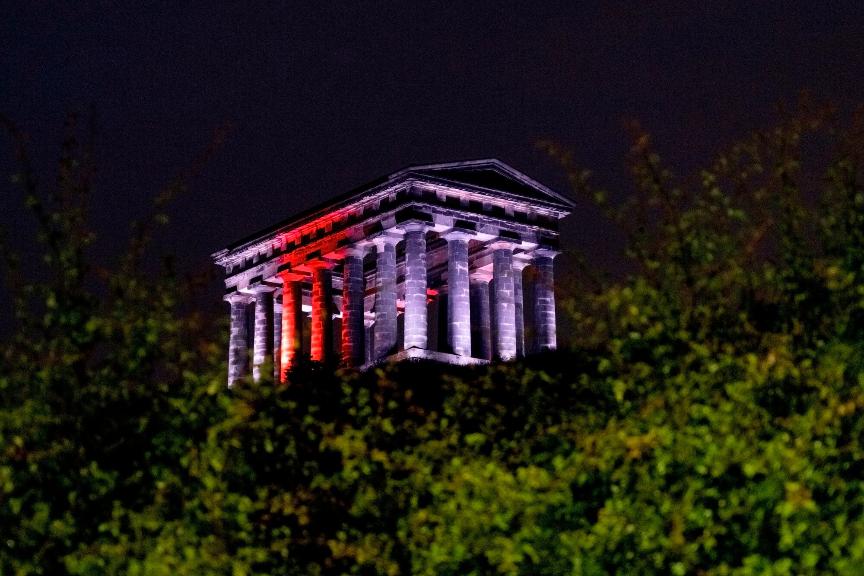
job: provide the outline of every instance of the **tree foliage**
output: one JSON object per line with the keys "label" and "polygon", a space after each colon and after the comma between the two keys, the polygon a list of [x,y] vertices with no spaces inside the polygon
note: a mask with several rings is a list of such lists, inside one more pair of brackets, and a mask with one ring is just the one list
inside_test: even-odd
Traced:
{"label": "tree foliage", "polygon": [[[71,126],[55,188],[46,196],[25,169],[19,179],[42,232],[47,272],[37,281],[17,281],[18,328],[4,350],[0,394],[0,574],[711,574],[857,574],[864,559],[864,227],[864,113],[840,120],[829,108],[804,100],[769,129],[757,131],[694,175],[677,176],[661,162],[646,133],[633,126],[632,195],[619,203],[595,188],[567,151],[551,141],[540,144],[566,169],[576,192],[598,203],[624,232],[635,272],[590,289],[573,289],[563,305],[575,325],[573,348],[517,362],[472,369],[408,363],[360,373],[304,363],[292,372],[288,386],[248,382],[224,389],[223,337],[183,302],[188,287],[167,268],[159,276],[142,271],[138,257],[121,261],[113,272],[94,270],[88,262],[85,200],[91,168]],[[129,253],[145,254],[146,240]]]}

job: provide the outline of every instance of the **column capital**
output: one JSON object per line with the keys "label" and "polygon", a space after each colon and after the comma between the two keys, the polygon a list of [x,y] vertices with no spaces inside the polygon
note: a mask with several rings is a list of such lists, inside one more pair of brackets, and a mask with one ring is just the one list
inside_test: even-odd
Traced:
{"label": "column capital", "polygon": [[277,273],[276,279],[283,284],[284,284],[296,281],[302,281],[307,279],[307,274],[292,270],[287,270]]}
{"label": "column capital", "polygon": [[402,239],[402,235],[389,230],[368,240],[375,245],[379,251],[383,250],[384,246],[391,245],[395,246]]}
{"label": "column capital", "polygon": [[460,240],[467,241],[471,239],[476,235],[471,231],[454,228],[441,234],[440,236],[449,242],[449,241],[454,240]]}
{"label": "column capital", "polygon": [[485,268],[475,269],[470,271],[469,279],[471,283],[482,283],[487,284],[492,278],[492,271]]}
{"label": "column capital", "polygon": [[337,263],[332,260],[320,257],[316,257],[305,262],[296,268],[296,270],[301,271],[308,270],[310,273],[322,269],[332,270]]}
{"label": "column capital", "polygon": [[248,287],[247,288],[248,291],[254,294],[266,293],[275,291],[279,287],[274,284],[270,284],[266,282],[262,282]]}
{"label": "column capital", "polygon": [[488,247],[494,250],[513,250],[520,245],[520,242],[512,239],[503,238],[499,238],[492,241],[488,244]]}
{"label": "column capital", "polygon": [[424,222],[416,221],[410,221],[400,225],[400,228],[407,233],[412,232],[426,232],[431,228],[429,224]]}
{"label": "column capital", "polygon": [[532,251],[532,256],[541,257],[547,257],[553,259],[560,254],[560,251],[549,248],[538,248]]}
{"label": "column capital", "polygon": [[355,257],[364,258],[370,252],[374,245],[371,241],[359,241],[347,246],[342,247],[335,252],[336,256],[343,259],[347,257]]}
{"label": "column capital", "polygon": [[514,256],[512,264],[514,269],[520,272],[525,268],[531,264],[530,260],[527,260],[523,258],[516,257]]}
{"label": "column capital", "polygon": [[349,247],[344,250],[344,255],[349,256],[363,258],[370,252],[371,245],[357,245]]}
{"label": "column capital", "polygon": [[251,302],[253,298],[249,295],[237,291],[230,293],[223,296],[223,300],[232,304],[236,302],[245,304]]}

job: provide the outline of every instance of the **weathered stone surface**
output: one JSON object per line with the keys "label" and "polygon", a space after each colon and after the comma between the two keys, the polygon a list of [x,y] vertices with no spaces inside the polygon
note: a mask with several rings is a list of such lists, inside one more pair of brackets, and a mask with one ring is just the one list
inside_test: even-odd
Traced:
{"label": "weathered stone surface", "polygon": [[494,299],[493,305],[495,309],[495,348],[497,357],[503,360],[509,360],[516,357],[516,333],[514,287],[512,256],[512,250],[508,248],[499,248],[494,250],[493,255]]}
{"label": "weathered stone surface", "polygon": [[513,265],[514,294],[515,316],[516,350],[517,358],[523,358],[526,354],[525,327],[524,301],[523,280],[523,270],[527,266],[527,262],[514,260]]}
{"label": "weathered stone surface", "polygon": [[438,292],[430,301],[427,306],[428,347],[430,350],[441,351],[447,348],[446,341],[446,294]]}
{"label": "weathered stone surface", "polygon": [[497,310],[495,304],[495,281],[493,277],[488,283],[488,293],[490,313],[490,352],[492,358],[497,358],[498,353],[497,342]]}
{"label": "weathered stone surface", "polygon": [[272,361],[273,353],[273,288],[258,288],[255,293],[255,310],[253,352],[253,379],[258,382],[262,377],[261,366]]}
{"label": "weathered stone surface", "polygon": [[274,292],[273,317],[273,332],[273,376],[275,382],[279,382],[281,372],[280,368],[281,362],[281,344],[282,322],[282,307],[277,301],[277,296]]}
{"label": "weathered stone surface", "polygon": [[250,300],[248,296],[234,293],[226,298],[231,308],[231,317],[229,341],[228,382],[229,387],[247,375],[248,363],[247,332],[246,324],[247,308]]}
{"label": "weathered stone surface", "polygon": [[533,265],[535,269],[536,279],[535,284],[534,311],[535,331],[538,351],[553,350],[557,348],[555,298],[554,289],[553,266],[554,252],[538,251],[533,260]]}
{"label": "weathered stone surface", "polygon": [[371,363],[375,361],[374,332],[374,323],[368,323],[364,326],[366,339],[365,342],[365,350],[364,359],[367,364]]}
{"label": "weathered stone surface", "polygon": [[489,286],[487,281],[479,279],[470,281],[471,316],[473,320],[471,324],[472,338],[472,356],[486,360],[491,360],[492,356],[491,327],[490,311]]}
{"label": "weathered stone surface", "polygon": [[423,228],[412,228],[407,231],[405,237],[405,292],[404,349],[414,347],[427,349],[427,276],[425,232]]}
{"label": "weathered stone surface", "polygon": [[[260,370],[273,356],[273,372],[281,381],[302,352],[319,361],[339,360],[353,367],[385,358],[435,358],[458,364],[518,357],[556,347],[555,306],[552,265],[560,234],[556,221],[573,211],[571,202],[496,160],[484,160],[429,166],[393,174],[371,186],[213,253],[214,261],[225,270],[225,287],[239,302],[232,306],[229,383],[254,370],[254,378],[267,378]],[[260,295],[254,314],[249,297],[261,288],[275,286],[281,279],[285,285],[274,295]],[[367,258],[365,276],[362,258],[372,243],[377,247],[375,270]],[[523,285],[521,270],[532,263]],[[478,172],[498,176],[476,180]],[[245,308],[239,303],[245,297],[250,304]],[[338,267],[340,278],[330,275]],[[510,180],[519,185],[503,185]]]}
{"label": "weathered stone surface", "polygon": [[342,361],[349,366],[361,366],[364,362],[364,337],[365,333],[364,320],[364,293],[363,260],[362,256],[356,253],[347,255],[343,262],[342,330]]}
{"label": "weathered stone surface", "polygon": [[376,360],[382,358],[395,351],[397,340],[397,319],[396,262],[395,239],[388,237],[376,239],[377,252],[376,267],[376,284],[374,337],[375,355]]}
{"label": "weathered stone surface", "polygon": [[469,280],[468,241],[466,237],[460,234],[447,235],[448,247],[448,343],[451,352],[461,356],[471,356],[471,351],[470,285]]}
{"label": "weathered stone surface", "polygon": [[302,308],[302,285],[300,281],[286,277],[283,281],[283,286],[281,355],[280,366],[282,371],[280,375],[280,381],[285,382],[285,373],[295,365],[297,357],[302,351],[302,328],[304,322]]}
{"label": "weathered stone surface", "polygon": [[332,272],[327,266],[319,266],[313,271],[310,356],[312,360],[320,362],[327,362],[331,360],[333,345],[332,304]]}

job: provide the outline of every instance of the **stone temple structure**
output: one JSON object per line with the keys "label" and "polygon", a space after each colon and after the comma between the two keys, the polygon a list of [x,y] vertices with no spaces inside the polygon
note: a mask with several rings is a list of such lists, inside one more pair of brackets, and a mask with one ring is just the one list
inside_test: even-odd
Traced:
{"label": "stone temple structure", "polygon": [[496,159],[410,167],[380,179],[244,239],[212,255],[215,262],[225,270],[226,301],[230,303],[229,386],[250,371],[257,381],[264,366],[274,366],[274,378],[284,381],[286,373],[302,355],[318,361],[364,368],[382,360],[427,358],[459,364],[506,360],[557,347],[553,261],[558,252],[558,223],[574,209],[571,201]]}

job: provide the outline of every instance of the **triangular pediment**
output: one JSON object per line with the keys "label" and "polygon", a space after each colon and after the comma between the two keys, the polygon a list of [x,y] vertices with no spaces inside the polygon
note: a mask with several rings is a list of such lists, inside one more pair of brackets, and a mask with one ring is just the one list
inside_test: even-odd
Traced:
{"label": "triangular pediment", "polygon": [[466,189],[479,194],[508,199],[544,207],[558,218],[568,215],[574,208],[574,202],[497,159],[485,159],[448,163],[412,166],[373,181],[334,198],[327,202],[304,211],[232,244],[226,248],[226,253],[263,241],[280,231],[298,227],[339,212],[374,197],[390,194],[393,189],[410,182],[424,181],[433,185]]}
{"label": "triangular pediment", "polygon": [[539,201],[569,208],[574,206],[572,201],[497,159],[483,159],[470,161],[411,167],[402,172],[423,175],[486,190],[502,192],[530,200]]}

